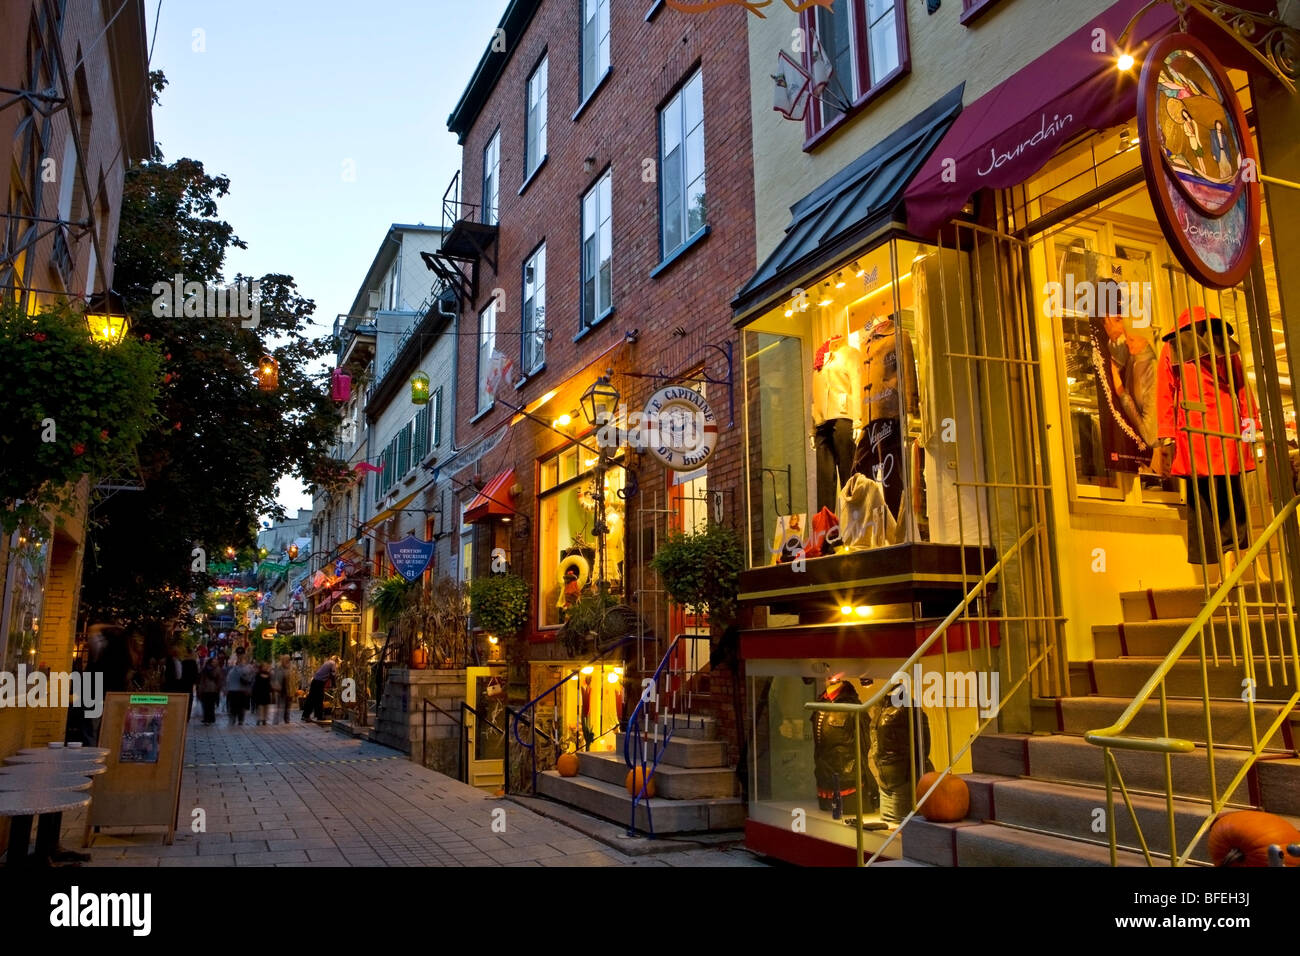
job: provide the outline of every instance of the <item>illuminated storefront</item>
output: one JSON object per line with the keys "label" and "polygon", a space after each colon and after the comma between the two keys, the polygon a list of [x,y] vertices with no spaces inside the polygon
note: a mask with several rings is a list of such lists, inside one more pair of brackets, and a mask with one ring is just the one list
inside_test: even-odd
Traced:
{"label": "illuminated storefront", "polygon": [[[1057,730],[1057,703],[1078,693],[1093,658],[1120,656],[1123,604],[1177,590],[1212,590],[1234,564],[1214,534],[1231,524],[1241,552],[1294,494],[1295,413],[1274,249],[1266,208],[1251,271],[1227,289],[1212,289],[1189,273],[1157,216],[1142,169],[1134,89],[1104,56],[1072,76],[1072,39],[965,108],[943,101],[920,114],[795,205],[785,238],[733,302],[744,345],[750,567],[741,584],[752,619],[743,636],[751,741],[748,843],[764,852],[802,862],[852,862],[860,833],[868,857],[912,807],[914,780],[929,769],[971,770],[967,742],[995,714],[1001,731]],[[1198,413],[1175,397],[1182,363],[1201,361],[1203,348],[1236,378],[1227,389],[1245,410],[1237,442],[1206,425],[1207,439],[1247,450],[1238,473],[1197,486],[1180,471],[1173,415]],[[1232,184],[1249,149],[1234,147],[1207,98],[1208,79],[1188,67],[1159,87],[1169,137],[1192,176]],[[809,710],[810,703],[856,704],[893,687],[862,719],[860,737],[849,711]],[[1258,559],[1262,577],[1282,580],[1280,537]],[[956,607],[959,611],[914,670],[903,665]],[[1248,76],[1235,70],[1228,77],[1253,123]],[[994,189],[974,188],[994,168],[1010,177]],[[1109,12],[1106,34],[1117,36],[1128,12]],[[1169,28],[1168,19],[1149,24],[1141,42]],[[956,156],[956,186],[943,173],[943,160]]]}

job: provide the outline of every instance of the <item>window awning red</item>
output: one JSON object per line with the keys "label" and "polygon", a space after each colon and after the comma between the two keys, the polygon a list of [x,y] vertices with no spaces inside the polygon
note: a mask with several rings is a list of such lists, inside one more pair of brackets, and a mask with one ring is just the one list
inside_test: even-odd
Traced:
{"label": "window awning red", "polygon": [[496,474],[476,496],[465,511],[463,519],[465,523],[470,524],[492,517],[509,516],[514,515],[513,498],[509,490],[515,484],[515,470],[510,468]]}
{"label": "window awning red", "polygon": [[[1135,115],[1138,68],[1122,74],[1116,67],[1115,44],[1130,19],[1148,0],[1121,0],[970,105],[965,107],[904,193],[908,226],[915,235],[931,237],[981,189],[1004,189],[1020,184],[1040,170],[1066,143],[1081,132],[1111,128]],[[1126,46],[1140,60],[1141,50],[1177,22],[1171,6],[1154,6],[1137,22]]]}

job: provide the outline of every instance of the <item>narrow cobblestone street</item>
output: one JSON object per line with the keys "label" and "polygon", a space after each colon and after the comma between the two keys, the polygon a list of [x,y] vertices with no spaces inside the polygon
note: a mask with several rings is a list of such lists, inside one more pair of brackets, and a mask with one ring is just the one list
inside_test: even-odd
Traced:
{"label": "narrow cobblestone street", "polygon": [[[180,823],[173,846],[166,846],[158,834],[117,831],[98,834],[91,851],[94,866],[730,866],[762,865],[756,856],[736,847],[672,849],[645,855],[629,855],[507,799],[496,798],[410,761],[402,753],[309,724],[227,727],[223,714],[212,728],[190,721],[180,807]],[[84,815],[65,818],[64,846],[79,845]],[[494,832],[493,825],[500,811],[504,811],[504,832]]]}

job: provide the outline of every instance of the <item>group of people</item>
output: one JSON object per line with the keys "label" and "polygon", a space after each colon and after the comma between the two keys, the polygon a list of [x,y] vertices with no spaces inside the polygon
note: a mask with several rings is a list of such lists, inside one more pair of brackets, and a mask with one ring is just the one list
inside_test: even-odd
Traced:
{"label": "group of people", "polygon": [[290,703],[296,697],[290,655],[282,655],[274,668],[267,662],[254,662],[244,646],[236,647],[234,659],[228,659],[224,651],[209,655],[206,647],[201,647],[199,657],[202,662],[197,674],[196,691],[202,710],[202,724],[215,725],[218,704],[224,694],[225,710],[231,724],[243,725],[250,708],[257,726],[269,725],[273,706],[278,711],[280,723],[288,723]]}

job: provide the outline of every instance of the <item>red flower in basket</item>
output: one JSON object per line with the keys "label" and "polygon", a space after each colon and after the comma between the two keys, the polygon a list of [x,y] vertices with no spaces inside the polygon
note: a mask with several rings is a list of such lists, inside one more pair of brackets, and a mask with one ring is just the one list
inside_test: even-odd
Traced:
{"label": "red flower in basket", "polygon": [[47,337],[45,333],[41,332],[37,332],[33,334],[33,339],[38,342],[42,342],[45,341]]}
{"label": "red flower in basket", "polygon": [[78,442],[73,445],[72,448],[74,455],[79,456],[85,453],[85,444]]}

